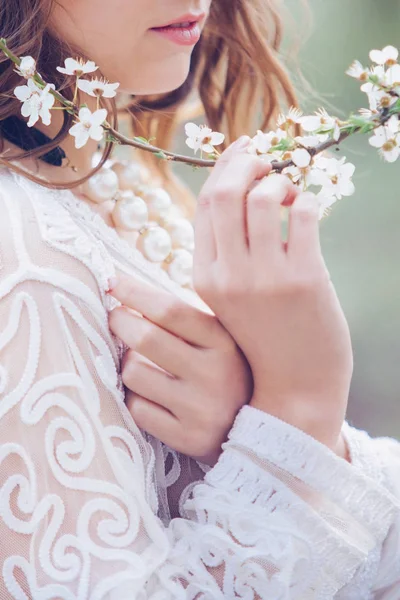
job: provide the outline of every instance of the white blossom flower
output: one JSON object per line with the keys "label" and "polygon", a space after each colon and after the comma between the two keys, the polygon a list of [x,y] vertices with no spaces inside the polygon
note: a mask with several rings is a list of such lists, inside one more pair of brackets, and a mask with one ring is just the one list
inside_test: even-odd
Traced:
{"label": "white blossom flower", "polygon": [[361,86],[361,90],[367,94],[369,102],[370,110],[376,112],[383,108],[387,108],[396,102],[396,97],[386,92],[378,86],[372,83],[373,82],[369,82]]}
{"label": "white blossom flower", "polygon": [[300,123],[306,132],[314,132],[318,130],[329,131],[333,131],[333,140],[338,141],[340,137],[340,126],[337,118],[330,116],[324,108],[320,108],[319,110],[315,112],[315,115],[309,116],[305,116],[301,118]]}
{"label": "white blossom flower", "polygon": [[294,165],[291,165],[282,170],[282,174],[286,176],[295,184],[300,185],[301,182],[304,181],[304,174],[301,169]]}
{"label": "white blossom flower", "polygon": [[346,71],[346,74],[354,78],[364,82],[368,80],[370,74],[369,69],[365,68],[361,63],[360,61],[356,60],[355,60]]}
{"label": "white blossom flower", "polygon": [[381,50],[371,50],[370,54],[369,54],[371,61],[379,65],[391,65],[396,64],[399,55],[399,51],[394,47],[389,45]]}
{"label": "white blossom flower", "polygon": [[116,90],[119,86],[119,83],[111,83],[97,79],[87,80],[82,80],[82,79],[78,81],[77,85],[79,89],[93,97],[103,96],[107,98],[112,98],[116,96]]}
{"label": "white blossom flower", "polygon": [[375,110],[364,108],[360,108],[358,111],[363,117],[367,119],[371,119],[379,114],[379,111],[375,109]]}
{"label": "white blossom flower", "polygon": [[79,121],[70,128],[69,133],[75,137],[75,147],[79,149],[85,145],[90,138],[97,141],[101,141],[104,135],[104,131],[102,124],[105,120],[107,116],[107,109],[99,109],[92,113],[87,107],[82,107],[79,112]]}
{"label": "white blossom flower", "polygon": [[314,169],[314,162],[317,157],[313,159],[310,153],[305,148],[298,148],[293,151],[285,152],[283,158],[285,160],[290,160],[294,163],[283,170],[282,173],[290,178],[292,182],[299,185],[303,183],[306,188],[312,183],[312,173]]}
{"label": "white blossom flower", "polygon": [[34,126],[41,117],[43,124],[50,125],[51,121],[51,115],[50,110],[55,101],[55,97],[50,93],[50,89],[55,89],[54,84],[47,84],[43,90],[31,79],[28,79],[27,84],[28,85],[18,86],[14,89],[15,96],[22,102],[21,113],[23,117],[29,117],[27,125],[30,127]]}
{"label": "white blossom flower", "polygon": [[84,74],[91,73],[98,69],[94,61],[89,61],[85,62],[81,59],[76,60],[72,58],[68,58],[64,61],[65,63],[65,67],[57,67],[58,71],[64,74],[79,77]]}
{"label": "white blossom flower", "polygon": [[298,148],[292,152],[292,160],[295,165],[301,169],[305,169],[310,166],[312,158],[311,155],[306,149]]}
{"label": "white blossom flower", "polygon": [[321,185],[326,196],[333,196],[340,200],[344,196],[350,196],[354,194],[355,188],[352,178],[356,167],[351,163],[346,163],[346,156],[339,160],[335,158],[329,158],[321,156],[318,161],[318,169],[313,170],[311,183],[314,185]]}
{"label": "white blossom flower", "polygon": [[400,127],[399,120],[397,115],[393,115],[385,125],[376,129],[373,136],[369,140],[370,145],[379,149],[380,154],[386,161],[391,163],[396,161],[400,155]]}
{"label": "white blossom flower", "polygon": [[35,75],[36,71],[36,62],[34,58],[30,56],[24,56],[26,57],[21,57],[21,61],[19,66],[17,68],[17,73],[26,79],[30,79]]}
{"label": "white blossom flower", "polygon": [[301,110],[295,107],[291,107],[287,116],[282,113],[278,116],[277,123],[278,127],[282,129],[296,125],[301,123],[301,120],[303,113]]}
{"label": "white blossom flower", "polygon": [[396,87],[400,86],[400,65],[396,64],[387,70],[385,75],[385,79],[387,86],[392,87]]}
{"label": "white blossom flower", "polygon": [[264,155],[268,153],[272,147],[277,146],[282,140],[287,139],[287,133],[279,128],[277,131],[271,131],[266,133],[260,130],[258,130],[256,135],[253,137],[248,146],[247,151],[249,154],[258,155]]}
{"label": "white blossom flower", "polygon": [[186,143],[189,148],[193,149],[196,154],[199,149],[208,154],[212,154],[215,150],[214,146],[220,145],[224,142],[225,138],[224,134],[218,132],[214,132],[208,127],[203,125],[199,126],[194,123],[187,123],[185,126],[185,130],[187,137]]}

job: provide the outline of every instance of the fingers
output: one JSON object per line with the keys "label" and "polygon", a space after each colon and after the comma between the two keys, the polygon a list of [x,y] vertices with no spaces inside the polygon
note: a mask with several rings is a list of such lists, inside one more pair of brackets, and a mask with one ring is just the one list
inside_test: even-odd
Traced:
{"label": "fingers", "polygon": [[243,136],[227,148],[221,156],[212,170],[202,189],[198,199],[195,218],[195,244],[194,277],[198,280],[203,270],[206,272],[210,265],[217,259],[217,250],[211,212],[211,199],[213,191],[229,159],[237,149],[248,144],[249,136]]}
{"label": "fingers", "polygon": [[151,401],[139,395],[128,393],[126,402],[129,410],[137,426],[169,446],[174,446],[174,442],[180,433],[180,425],[178,419],[174,416],[166,409]]}
{"label": "fingers", "polygon": [[[204,231],[204,223],[207,219],[207,230],[214,232],[214,240],[213,257],[207,256],[208,262],[216,259],[237,263],[247,251],[247,236],[245,214],[245,198],[248,190],[254,181],[264,176],[271,170],[271,166],[263,160],[247,153],[246,148],[249,138],[245,138],[241,141],[229,147],[220,157],[213,171],[199,195],[198,216],[201,225]],[[202,256],[201,246],[198,255]]]}
{"label": "fingers", "polygon": [[[217,320],[214,317],[184,302],[169,292],[151,285],[137,278],[125,278],[119,279],[111,294],[125,306],[134,310],[145,316],[147,320],[153,323],[190,344],[200,347],[208,347],[214,343]],[[125,327],[129,329],[128,321],[125,321]],[[131,320],[133,326],[137,321]],[[111,316],[115,311],[111,311]]]}
{"label": "fingers", "polygon": [[196,358],[196,350],[183,340],[173,335],[164,329],[142,317],[136,315],[124,306],[113,310],[110,315],[109,320],[110,328],[128,347],[133,349],[169,373],[177,377],[190,375],[190,366]]}
{"label": "fingers", "polygon": [[179,408],[177,399],[179,396],[175,387],[176,380],[166,373],[162,371],[155,366],[147,363],[137,352],[130,350],[125,354],[122,369],[122,379],[124,384],[133,394],[141,396],[148,399],[166,409],[173,415]]}
{"label": "fingers", "polygon": [[297,193],[297,189],[286,176],[278,174],[272,174],[259,181],[249,193],[247,199],[247,217],[249,244],[250,253],[255,257],[259,257],[264,260],[268,257],[279,254],[284,254],[284,247],[282,239],[281,207],[284,202],[286,204],[292,202]]}
{"label": "fingers", "polygon": [[240,261],[248,251],[246,215],[246,196],[253,183],[265,176],[271,171],[271,165],[259,158],[246,153],[238,153],[227,164],[213,194],[212,203],[212,212],[218,259],[231,264]]}
{"label": "fingers", "polygon": [[217,161],[203,187],[201,193],[206,196],[210,196],[215,188],[226,166],[234,155],[238,152],[243,151],[247,148],[250,138],[249,136],[242,136],[229,146],[222,154]]}
{"label": "fingers", "polygon": [[309,264],[309,265],[323,262],[320,243],[319,226],[319,210],[316,196],[310,192],[305,192],[298,195],[293,204],[290,210],[287,249],[288,256],[291,261],[300,265]]}
{"label": "fingers", "polygon": [[194,263],[193,274],[194,280],[198,280],[203,272],[207,272],[216,259],[217,253],[213,225],[211,215],[211,207],[209,198],[205,196],[200,196],[197,203],[194,222],[195,240]]}

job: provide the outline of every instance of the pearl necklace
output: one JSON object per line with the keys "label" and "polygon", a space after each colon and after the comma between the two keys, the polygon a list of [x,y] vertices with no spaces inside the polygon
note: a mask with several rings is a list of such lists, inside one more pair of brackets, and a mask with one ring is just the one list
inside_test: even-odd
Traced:
{"label": "pearl necklace", "polygon": [[[111,216],[116,230],[133,233],[136,246],[146,259],[161,266],[168,274],[172,280],[183,287],[192,287],[193,256],[194,248],[194,230],[190,221],[179,214],[178,207],[174,205],[170,196],[163,188],[151,185],[150,172],[138,162],[130,160],[114,161],[108,160],[102,168],[81,186],[82,193],[92,202],[99,204],[112,200],[114,204]],[[98,163],[98,152],[93,158],[93,167]]]}

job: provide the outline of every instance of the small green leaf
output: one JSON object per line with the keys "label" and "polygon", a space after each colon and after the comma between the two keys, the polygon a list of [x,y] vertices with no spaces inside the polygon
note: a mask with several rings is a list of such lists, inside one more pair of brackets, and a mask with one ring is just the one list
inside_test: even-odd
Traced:
{"label": "small green leaf", "polygon": [[352,115],[349,119],[349,124],[353,127],[361,127],[370,122],[369,121],[369,120],[361,115]]}
{"label": "small green leaf", "polygon": [[121,143],[119,139],[116,138],[113,134],[109,133],[107,133],[105,138],[107,142],[111,142],[116,144],[120,144]]}
{"label": "small green leaf", "polygon": [[369,81],[374,84],[377,85],[379,85],[380,81],[378,76],[376,75],[369,75]]}
{"label": "small green leaf", "polygon": [[159,158],[163,160],[166,160],[167,159],[167,155],[162,151],[158,151],[160,152],[155,153],[155,155],[158,159]]}
{"label": "small green leaf", "polygon": [[400,97],[389,109],[391,114],[396,114],[400,112]]}
{"label": "small green leaf", "polygon": [[138,136],[134,137],[134,140],[145,144],[149,144],[149,141],[145,138],[141,136]]}
{"label": "small green leaf", "polygon": [[272,153],[276,151],[283,151],[283,152],[287,150],[292,149],[293,145],[293,141],[290,139],[283,139],[276,145],[270,148],[269,153]]}

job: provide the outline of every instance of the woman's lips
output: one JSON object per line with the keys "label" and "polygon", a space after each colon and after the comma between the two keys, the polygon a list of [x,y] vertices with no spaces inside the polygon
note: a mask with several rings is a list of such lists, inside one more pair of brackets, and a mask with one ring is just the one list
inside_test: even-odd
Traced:
{"label": "woman's lips", "polygon": [[189,46],[194,45],[198,42],[201,36],[201,30],[198,22],[196,21],[189,23],[175,24],[157,28],[152,28],[150,31],[162,36],[179,45],[185,45]]}

